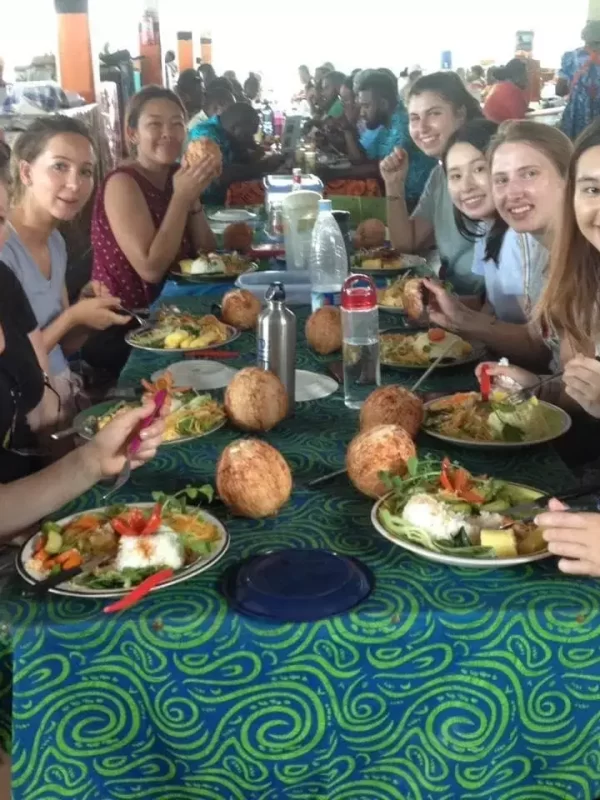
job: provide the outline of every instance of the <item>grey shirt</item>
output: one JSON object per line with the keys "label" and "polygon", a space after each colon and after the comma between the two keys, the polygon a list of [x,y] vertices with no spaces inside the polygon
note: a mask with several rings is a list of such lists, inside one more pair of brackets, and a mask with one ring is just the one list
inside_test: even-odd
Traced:
{"label": "grey shirt", "polygon": [[[0,260],[10,268],[19,280],[35,314],[39,328],[44,329],[63,312],[63,297],[67,259],[66,245],[59,231],[53,231],[48,241],[51,264],[51,275],[49,281],[42,273],[17,233],[13,230],[0,253]],[[56,345],[49,355],[50,374],[55,375],[62,373],[68,365],[60,346]]]}
{"label": "grey shirt", "polygon": [[441,258],[449,263],[445,279],[451,282],[457,294],[468,295],[478,294],[482,291],[484,284],[483,278],[472,273],[474,250],[474,243],[463,237],[456,226],[454,215],[454,207],[447,188],[447,178],[442,166],[438,164],[432,171],[426,184],[417,206],[412,214],[412,218],[419,217],[428,221],[433,227],[437,247]]}

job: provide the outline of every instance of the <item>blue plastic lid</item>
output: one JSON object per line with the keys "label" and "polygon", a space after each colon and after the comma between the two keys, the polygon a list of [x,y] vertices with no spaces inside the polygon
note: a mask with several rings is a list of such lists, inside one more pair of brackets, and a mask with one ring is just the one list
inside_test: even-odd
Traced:
{"label": "blue plastic lid", "polygon": [[329,199],[321,199],[319,202],[319,212],[324,211],[332,212],[332,201]]}

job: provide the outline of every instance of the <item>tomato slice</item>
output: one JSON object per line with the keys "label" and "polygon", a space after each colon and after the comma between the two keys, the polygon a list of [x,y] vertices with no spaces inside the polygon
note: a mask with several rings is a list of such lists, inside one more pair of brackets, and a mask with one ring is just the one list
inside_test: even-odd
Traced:
{"label": "tomato slice", "polygon": [[442,342],[446,336],[446,332],[442,329],[435,328],[431,328],[428,332],[429,341],[436,343]]}

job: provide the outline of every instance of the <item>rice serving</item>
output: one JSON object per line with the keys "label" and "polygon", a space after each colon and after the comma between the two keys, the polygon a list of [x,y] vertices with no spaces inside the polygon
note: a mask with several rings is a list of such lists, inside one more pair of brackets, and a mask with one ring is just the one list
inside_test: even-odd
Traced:
{"label": "rice serving", "polygon": [[418,528],[426,530],[434,540],[451,540],[463,527],[468,535],[472,529],[469,518],[465,514],[453,511],[445,504],[438,501],[430,495],[422,493],[413,495],[406,504],[401,515],[405,521]]}
{"label": "rice serving", "polygon": [[184,565],[184,549],[180,537],[172,531],[163,529],[154,534],[145,536],[120,536],[119,548],[115,563],[116,570],[121,571],[125,569],[168,568],[179,570]]}

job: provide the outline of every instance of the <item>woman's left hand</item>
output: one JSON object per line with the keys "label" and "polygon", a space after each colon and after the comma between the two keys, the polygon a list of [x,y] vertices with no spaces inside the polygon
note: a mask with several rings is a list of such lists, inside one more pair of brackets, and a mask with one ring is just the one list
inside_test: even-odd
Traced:
{"label": "woman's left hand", "polygon": [[559,570],[569,574],[600,577],[600,513],[581,513],[568,511],[566,506],[556,500],[550,500],[549,511],[538,515],[535,521],[543,530],[543,536],[548,545],[549,552],[561,557],[558,563]]}
{"label": "woman's left hand", "polygon": [[[145,400],[142,406],[119,414],[81,449],[93,473],[97,473],[97,480],[118,475],[125,465],[128,455],[128,448],[131,440],[142,423],[154,410],[154,401]],[[142,443],[132,460],[132,468],[137,468],[153,458],[162,439],[165,425],[163,420],[159,419],[140,432]]]}
{"label": "woman's left hand", "polygon": [[587,413],[596,418],[600,418],[600,363],[594,359],[578,354],[566,364],[563,378],[566,393],[582,407]]}

